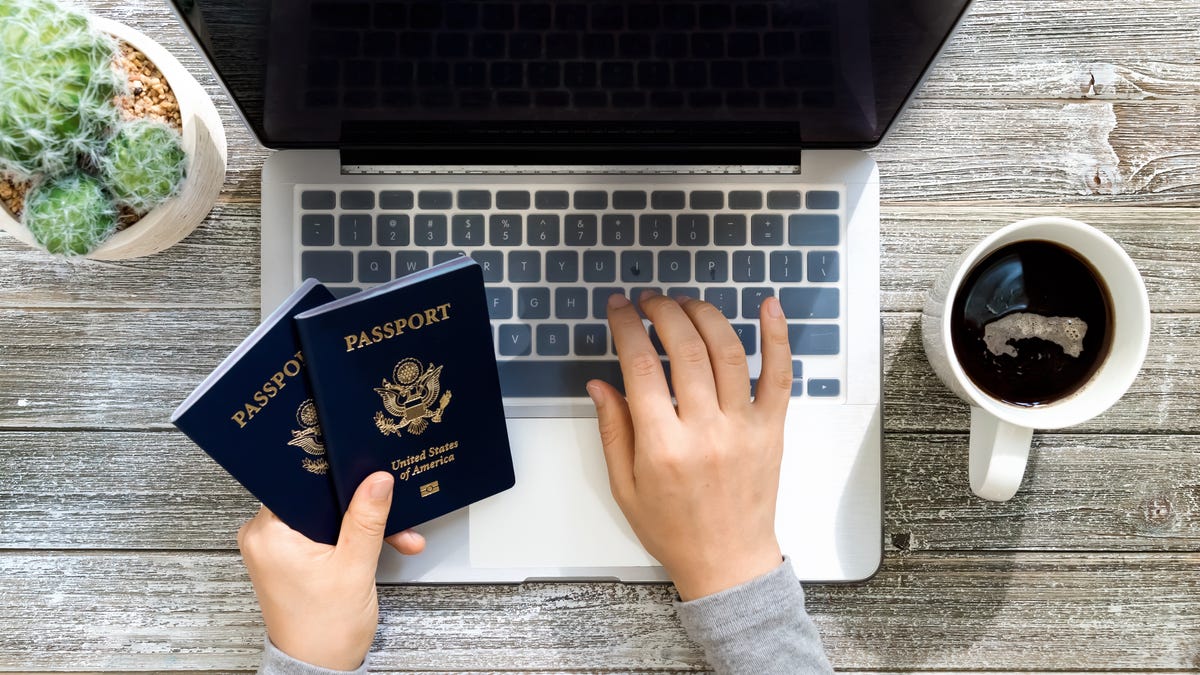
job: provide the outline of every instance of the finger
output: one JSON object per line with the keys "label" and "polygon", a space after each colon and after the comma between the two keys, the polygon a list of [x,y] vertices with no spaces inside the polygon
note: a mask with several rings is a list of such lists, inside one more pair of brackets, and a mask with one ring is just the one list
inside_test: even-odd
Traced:
{"label": "finger", "polygon": [[675,300],[653,293],[644,293],[639,302],[643,311],[652,323],[670,361],[672,383],[681,418],[691,414],[706,414],[718,408],[718,398],[707,346],[689,317]]}
{"label": "finger", "polygon": [[359,485],[343,518],[335,554],[346,564],[366,565],[375,566],[380,552],[391,503],[394,479],[389,473],[381,471],[370,475]]}
{"label": "finger", "polygon": [[422,535],[411,529],[408,529],[387,537],[385,541],[401,554],[406,555],[415,555],[420,553],[425,549],[426,541]]}
{"label": "finger", "polygon": [[612,332],[624,381],[625,395],[634,414],[652,419],[675,415],[661,362],[657,353],[634,306],[623,295],[614,294],[609,298],[607,312],[609,325]]}
{"label": "finger", "polygon": [[599,432],[609,477],[610,489],[615,500],[621,505],[632,497],[634,483],[633,472],[634,450],[634,433],[631,414],[627,402],[613,386],[599,380],[591,380],[586,387],[596,407]]}
{"label": "finger", "polygon": [[771,415],[785,415],[791,395],[792,379],[792,366],[787,323],[778,299],[772,297],[763,301],[760,310],[760,321],[762,366],[757,385],[754,407],[762,410]]}
{"label": "finger", "polygon": [[716,307],[709,303],[684,297],[680,299],[679,305],[689,318],[706,345],[719,404],[722,410],[744,409],[750,405],[750,390],[748,364],[745,349],[729,321]]}

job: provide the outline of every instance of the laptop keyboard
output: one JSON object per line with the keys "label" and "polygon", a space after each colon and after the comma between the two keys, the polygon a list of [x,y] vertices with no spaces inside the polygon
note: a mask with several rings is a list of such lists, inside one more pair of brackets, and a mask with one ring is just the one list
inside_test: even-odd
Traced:
{"label": "laptop keyboard", "polygon": [[[846,326],[844,188],[834,185],[788,188],[680,189],[679,185],[640,184],[602,189],[590,186],[469,187],[429,184],[413,190],[388,186],[295,186],[297,282],[313,276],[341,297],[466,253],[482,265],[502,388],[507,399],[586,397],[585,382],[595,377],[620,385],[621,376],[606,319],[607,298],[617,292],[636,300],[643,290],[704,299],[716,306],[733,325],[748,355],[752,380],[760,370],[758,315],[763,298],[778,296],[788,319],[793,363],[793,396],[818,402],[844,398]],[[648,326],[653,345],[666,356],[652,326]]]}

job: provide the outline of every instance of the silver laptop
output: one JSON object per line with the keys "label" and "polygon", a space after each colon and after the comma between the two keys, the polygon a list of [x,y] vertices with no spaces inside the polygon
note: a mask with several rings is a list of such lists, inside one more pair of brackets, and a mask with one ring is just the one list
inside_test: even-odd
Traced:
{"label": "silver laptop", "polygon": [[605,320],[605,299],[615,291],[635,297],[645,288],[702,298],[722,309],[744,341],[753,379],[759,370],[757,315],[763,297],[778,296],[789,319],[794,377],[778,500],[777,533],[803,581],[854,581],[871,577],[882,559],[882,533],[878,171],[863,149],[876,144],[899,114],[970,0],[569,1],[549,0],[384,1],[174,0],[176,9],[257,138],[273,150],[262,173],[262,308],[267,313],[303,279],[315,276],[339,294],[352,293],[457,255],[471,255],[484,269],[517,479],[514,489],[422,526],[428,551],[411,559],[385,552],[378,576],[384,582],[512,582],[548,578],[665,580],[663,569],[642,549],[610,496],[594,413],[583,384],[595,376],[620,385],[620,374]]}

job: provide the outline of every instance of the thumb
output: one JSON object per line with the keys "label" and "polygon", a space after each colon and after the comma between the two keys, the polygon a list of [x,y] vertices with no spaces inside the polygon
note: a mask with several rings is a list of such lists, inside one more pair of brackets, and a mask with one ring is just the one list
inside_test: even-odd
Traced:
{"label": "thumb", "polygon": [[599,431],[609,476],[610,488],[615,499],[622,507],[633,495],[634,434],[631,414],[627,402],[614,387],[600,380],[592,380],[587,385],[587,390],[596,407]]}
{"label": "thumb", "polygon": [[391,503],[394,480],[390,473],[380,471],[370,475],[359,485],[343,518],[335,554],[348,563],[375,566],[380,553]]}

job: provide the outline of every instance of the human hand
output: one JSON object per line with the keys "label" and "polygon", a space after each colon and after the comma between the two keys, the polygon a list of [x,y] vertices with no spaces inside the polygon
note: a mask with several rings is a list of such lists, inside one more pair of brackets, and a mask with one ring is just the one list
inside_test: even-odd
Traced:
{"label": "human hand", "polygon": [[[388,472],[376,472],[361,482],[344,516],[336,546],[314,542],[287,525],[265,507],[239,529],[237,541],[257,596],[271,642],[284,653],[301,661],[333,670],[353,670],[363,663],[378,626],[378,608],[375,574],[391,502],[394,479]],[[415,554],[424,550],[425,538],[410,529],[386,538],[401,554]]]}
{"label": "human hand", "polygon": [[774,528],[785,415],[791,391],[792,371],[786,320],[777,298],[767,298],[760,307],[762,370],[752,402],[746,354],[731,325],[714,305],[689,298],[675,300],[646,291],[638,302],[654,326],[668,355],[677,406],[673,406],[661,362],[633,305],[622,295],[613,295],[608,302],[608,320],[617,348],[626,390],[624,398],[612,385],[593,379],[586,387],[596,406],[612,494],[642,544],[667,570],[683,600],[696,599],[743,583],[775,568],[783,561]]}

